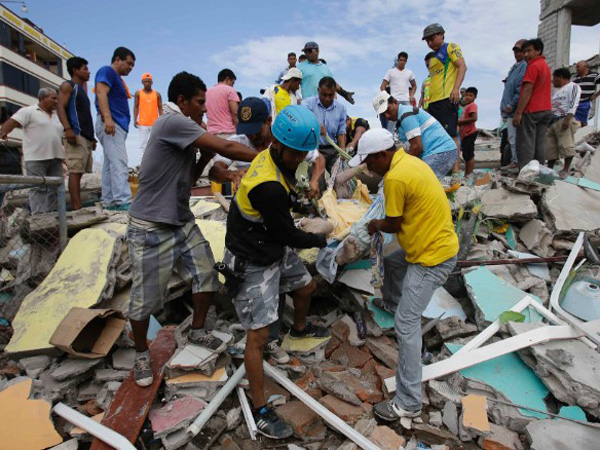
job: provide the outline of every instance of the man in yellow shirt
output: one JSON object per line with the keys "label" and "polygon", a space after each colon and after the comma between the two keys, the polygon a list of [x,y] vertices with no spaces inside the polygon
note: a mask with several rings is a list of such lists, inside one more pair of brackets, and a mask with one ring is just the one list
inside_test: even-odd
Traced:
{"label": "man in yellow shirt", "polygon": [[454,139],[457,146],[458,158],[453,171],[453,177],[458,178],[460,155],[460,147],[457,136],[458,108],[460,97],[460,90],[467,68],[462,52],[458,44],[444,42],[445,36],[445,30],[440,24],[434,23],[425,28],[422,37],[434,54],[429,63],[430,87],[429,86],[430,102],[427,111],[440,122],[450,136]]}
{"label": "man in yellow shirt", "polygon": [[444,191],[435,174],[427,164],[395,147],[393,135],[385,129],[373,129],[366,132],[359,141],[357,154],[349,163],[352,167],[366,162],[369,169],[384,178],[384,189],[386,218],[372,221],[367,225],[370,234],[377,232],[396,233],[401,249],[384,258],[383,307],[395,316],[395,326],[399,347],[399,356],[396,376],[397,390],[394,398],[377,404],[374,408],[375,415],[384,420],[393,421],[403,417],[418,417],[421,413],[422,400],[421,393],[421,316],[436,289],[443,285],[455,265],[459,246],[452,219],[449,203]]}
{"label": "man in yellow shirt", "polygon": [[300,104],[300,87],[302,80],[302,72],[295,67],[290,69],[282,78],[282,84],[272,86],[264,93],[264,97],[270,101],[271,105],[271,113],[273,120],[274,120],[279,112],[287,106]]}

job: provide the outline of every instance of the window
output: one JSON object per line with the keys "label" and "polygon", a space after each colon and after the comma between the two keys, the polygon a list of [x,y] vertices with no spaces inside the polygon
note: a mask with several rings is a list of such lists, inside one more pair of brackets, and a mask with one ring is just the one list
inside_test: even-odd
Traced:
{"label": "window", "polygon": [[3,123],[21,108],[21,106],[10,102],[3,101],[1,102],[0,103],[0,123]]}
{"label": "window", "polygon": [[56,87],[25,72],[7,63],[3,62],[0,65],[0,84],[1,84],[37,98],[38,93],[41,88],[51,88],[56,89]]}
{"label": "window", "polygon": [[63,60],[42,45],[0,20],[0,44],[40,66],[59,76],[63,77]]}

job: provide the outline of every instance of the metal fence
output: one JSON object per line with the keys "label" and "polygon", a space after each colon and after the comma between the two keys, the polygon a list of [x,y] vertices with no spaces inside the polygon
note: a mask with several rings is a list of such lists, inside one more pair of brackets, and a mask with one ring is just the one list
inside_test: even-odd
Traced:
{"label": "metal fence", "polygon": [[[24,297],[37,287],[50,271],[67,243],[66,197],[63,179],[58,177],[42,177],[11,175],[0,175],[0,318],[10,322],[14,317]],[[50,199],[50,205],[53,211],[31,214],[31,208],[34,203],[39,211],[38,202],[47,198]]]}

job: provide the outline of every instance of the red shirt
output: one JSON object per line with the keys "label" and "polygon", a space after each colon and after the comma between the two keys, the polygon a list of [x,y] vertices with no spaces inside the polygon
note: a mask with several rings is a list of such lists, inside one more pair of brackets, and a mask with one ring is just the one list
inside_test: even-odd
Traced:
{"label": "red shirt", "polygon": [[[475,124],[477,122],[471,122],[460,127],[460,138],[463,139],[467,136],[474,133],[478,131],[478,130]],[[477,114],[478,110],[477,106],[474,102],[465,106],[462,111],[461,119],[466,119],[470,117],[473,113]]]}
{"label": "red shirt", "polygon": [[552,78],[550,68],[546,62],[545,57],[540,55],[529,61],[524,77],[522,81],[520,95],[523,94],[524,83],[529,82],[533,84],[533,88],[530,99],[525,108],[524,113],[533,113],[543,111],[550,111],[552,107],[551,100]]}

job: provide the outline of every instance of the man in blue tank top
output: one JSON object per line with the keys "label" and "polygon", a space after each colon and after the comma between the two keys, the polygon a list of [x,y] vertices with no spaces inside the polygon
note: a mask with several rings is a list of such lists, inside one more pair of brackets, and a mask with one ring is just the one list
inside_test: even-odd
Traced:
{"label": "man in blue tank top", "polygon": [[81,180],[83,173],[91,173],[93,164],[92,152],[96,146],[90,103],[84,84],[89,81],[90,73],[87,60],[80,57],[72,57],[67,62],[67,70],[72,79],[62,83],[59,90],[57,112],[65,131],[64,143],[69,174],[69,189],[72,210],[81,209],[82,205],[80,191]]}

